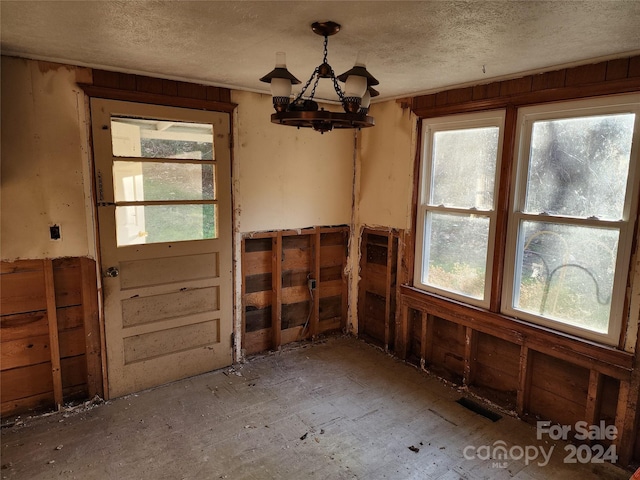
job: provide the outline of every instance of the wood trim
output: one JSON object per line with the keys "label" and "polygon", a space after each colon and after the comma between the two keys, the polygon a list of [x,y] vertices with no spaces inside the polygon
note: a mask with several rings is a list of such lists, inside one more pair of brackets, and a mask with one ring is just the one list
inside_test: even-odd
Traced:
{"label": "wood trim", "polygon": [[[245,343],[246,339],[246,294],[246,280],[245,280],[247,276],[246,272],[247,268],[246,263],[244,260],[246,257],[246,239],[242,237],[241,242],[241,280],[241,302],[240,300],[241,308],[241,335],[240,342],[241,340],[241,345]],[[247,345],[244,345],[245,350]]]}
{"label": "wood trim", "polygon": [[464,360],[463,381],[463,385],[468,386],[473,385],[475,374],[475,367],[477,363],[477,331],[470,327],[465,327],[465,349]]}
{"label": "wood trim", "polygon": [[600,411],[601,397],[603,385],[603,377],[601,373],[595,370],[591,370],[585,410],[585,419],[589,425],[593,425],[597,424],[599,411]]}
{"label": "wood trim", "polygon": [[415,263],[415,249],[417,226],[417,208],[419,200],[420,182],[420,170],[422,154],[423,136],[424,133],[422,125],[422,121],[418,121],[417,126],[417,146],[414,159],[413,174],[412,212],[411,230],[410,235],[405,235],[405,240],[410,236],[410,244],[405,246],[404,251],[406,255],[406,259],[407,283],[413,285],[415,272],[414,273]]}
{"label": "wood trim", "polygon": [[497,97],[460,103],[447,103],[430,107],[422,107],[415,97],[412,111],[420,118],[430,118],[461,113],[466,113],[505,108],[511,105],[515,107],[561,101],[634,92],[640,91],[640,78],[635,77],[621,80],[616,80],[595,84],[583,85],[517,93],[508,93]]}
{"label": "wood trim", "polygon": [[424,351],[425,364],[428,365],[432,363],[433,359],[433,349],[434,327],[435,321],[432,315],[426,313],[426,333],[424,339],[425,346]]}
{"label": "wood trim", "polygon": [[640,424],[640,412],[637,410],[640,405],[640,334],[636,340],[635,355],[633,365],[633,369],[629,383],[620,381],[620,389],[616,417],[616,426],[618,429],[618,453],[620,461],[623,465],[629,465],[633,457],[635,445],[639,437],[637,432]]}
{"label": "wood trim", "polygon": [[503,144],[500,173],[498,188],[498,194],[496,198],[496,229],[494,239],[493,259],[489,310],[498,313],[501,309],[503,278],[503,272],[505,260],[504,252],[506,248],[507,238],[507,223],[509,215],[509,201],[511,188],[514,157],[515,153],[517,109],[510,105],[505,111],[505,125],[503,135]]}
{"label": "wood trim", "polygon": [[58,411],[62,408],[63,401],[62,382],[57,318],[54,280],[52,259],[44,259],[43,263],[47,311],[48,326],[49,330],[49,342],[53,383],[54,402]]}
{"label": "wood trim", "polygon": [[104,393],[103,389],[102,366],[102,347],[101,342],[102,334],[99,323],[98,300],[92,288],[87,288],[88,286],[97,285],[97,276],[95,263],[91,260],[87,258],[81,258],[80,263],[82,290],[82,304],[84,324],[85,344],[87,371],[87,392],[90,399],[96,395],[103,397]]}
{"label": "wood trim", "polygon": [[365,312],[366,302],[366,280],[363,275],[366,270],[368,250],[367,248],[368,244],[367,240],[368,234],[368,229],[364,228],[361,235],[359,236],[360,246],[360,252],[359,273],[361,277],[358,283],[358,334],[361,335],[366,334],[366,316]]}
{"label": "wood trim", "polygon": [[385,289],[385,300],[384,347],[385,351],[389,351],[389,346],[391,342],[390,335],[391,307],[391,298],[392,268],[394,262],[393,253],[394,232],[389,232],[387,239],[387,259],[386,266]]}
{"label": "wood trim", "polygon": [[403,301],[400,306],[400,308],[402,311],[400,319],[401,319],[400,323],[396,332],[396,342],[397,356],[403,360],[406,360],[407,356],[408,348],[408,335],[409,337],[408,327],[409,307],[408,302]]}
{"label": "wood trim", "polygon": [[[349,263],[349,254],[353,252],[349,252],[349,241],[351,237],[350,228],[345,226],[346,227],[340,227],[336,229],[335,233],[341,232],[343,237],[343,247],[342,263],[343,267],[341,276],[342,280],[342,294],[341,317],[340,328],[346,332],[349,321],[349,292],[350,294],[349,276],[344,273],[345,268]],[[323,233],[331,233],[332,229],[323,230]]]}
{"label": "wood trim", "polygon": [[470,327],[480,332],[488,334],[519,345],[523,345],[554,357],[569,361],[583,367],[596,370],[620,380],[629,380],[633,365],[633,355],[629,353],[576,338],[513,318],[461,303],[404,285],[401,288],[401,301],[404,309],[409,307],[427,312],[466,327]]}
{"label": "wood trim", "polygon": [[312,339],[316,338],[319,332],[320,293],[319,286],[320,288],[320,273],[321,233],[319,228],[316,228],[312,238],[313,251],[313,255],[311,259],[311,269],[313,273],[313,277],[316,281],[316,287],[315,291],[311,293],[313,300],[312,311],[310,323],[310,334]]}
{"label": "wood trim", "polygon": [[428,333],[428,322],[429,324],[428,315],[426,312],[420,312],[421,322],[421,344],[420,367],[425,370],[427,363],[427,348],[428,344],[432,349],[431,345],[432,345],[431,337]]}
{"label": "wood trim", "polygon": [[86,84],[78,84],[89,97],[133,102],[176,107],[231,113],[237,106],[236,104],[197,98],[191,98],[143,92],[138,91],[104,87]]}
{"label": "wood trim", "polygon": [[[631,428],[634,423],[634,418],[636,414],[635,410],[629,409],[629,404],[634,394],[632,390],[630,381],[621,381],[619,390],[615,424],[618,434],[614,442],[617,448],[617,452],[620,462],[625,465],[630,462],[632,456],[634,441],[626,441],[634,438],[635,430]],[[639,393],[636,390],[635,395]]]}
{"label": "wood trim", "polygon": [[282,312],[282,305],[281,301],[282,295],[282,233],[278,232],[272,239],[272,290],[273,294],[272,299],[272,340],[273,348],[277,350],[280,349],[282,342],[281,328]]}
{"label": "wood trim", "polygon": [[529,397],[531,381],[531,365],[532,361],[529,348],[523,344],[521,347],[518,380],[518,387],[516,401],[516,412],[520,418],[524,417],[529,408]]}

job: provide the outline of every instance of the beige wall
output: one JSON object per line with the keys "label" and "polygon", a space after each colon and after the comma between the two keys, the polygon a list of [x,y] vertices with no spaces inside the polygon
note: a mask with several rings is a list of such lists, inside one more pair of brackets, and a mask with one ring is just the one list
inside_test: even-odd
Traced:
{"label": "beige wall", "polygon": [[309,129],[298,129],[276,125],[269,122],[270,115],[274,112],[270,96],[234,90],[231,100],[239,105],[235,114],[236,142],[234,154],[235,202],[240,232],[302,228],[317,225],[349,224],[351,219],[352,201],[354,135],[350,130],[334,131],[321,134]]}
{"label": "beige wall", "polygon": [[394,100],[372,105],[371,112],[375,119],[377,126],[362,131],[360,161],[359,210],[358,221],[359,225],[389,227],[403,229],[411,229],[411,201],[413,185],[413,163],[415,148],[416,119],[409,109],[403,109],[399,103]]}
{"label": "beige wall", "polygon": [[[83,93],[75,84],[77,75],[86,74],[86,70],[13,58],[2,57],[1,95],[2,151],[0,188],[1,200],[1,259],[8,260],[23,258],[51,258],[69,256],[95,256],[89,191],[84,180],[90,178],[88,171],[87,135]],[[61,226],[62,239],[58,241],[49,240],[49,224],[57,224]]]}
{"label": "beige wall", "polygon": [[[90,190],[91,181],[87,119],[83,92],[76,84],[76,80],[87,81],[90,77],[89,70],[9,57],[2,57],[2,87],[1,258],[7,260],[30,258],[53,258],[67,256],[95,256],[94,226]],[[317,225],[349,224],[351,220],[354,140],[352,131],[338,131],[322,134],[304,129],[287,128],[271,124],[268,119],[272,111],[270,96],[244,92],[233,92],[233,101],[239,104],[236,112],[234,164],[237,229],[241,232],[281,229],[294,229]],[[50,224],[59,224],[63,233],[60,241],[49,240]]]}
{"label": "beige wall", "polygon": [[[266,121],[272,111],[270,96],[234,91],[232,101],[239,104],[234,120],[234,159],[236,231],[241,232],[280,229],[293,229],[316,225],[353,224],[355,242],[363,225],[407,229],[411,226],[411,201],[413,162],[416,146],[416,118],[394,101],[373,104],[372,111],[378,126],[361,131],[354,186],[354,136],[352,131],[337,131],[324,134],[273,125]],[[4,260],[23,258],[53,258],[67,256],[95,256],[94,226],[90,192],[91,177],[84,94],[76,85],[76,80],[87,81],[88,70],[2,56],[2,150],[0,187],[1,201],[1,219],[0,258]],[[628,351],[634,347],[640,316],[640,260],[636,257],[627,345]],[[354,299],[357,292],[357,275],[351,281],[351,321],[357,325]],[[49,225],[54,223],[62,227],[62,241],[49,240]],[[352,193],[355,187],[358,202],[352,211]],[[349,265],[357,272],[358,260],[356,254]]]}

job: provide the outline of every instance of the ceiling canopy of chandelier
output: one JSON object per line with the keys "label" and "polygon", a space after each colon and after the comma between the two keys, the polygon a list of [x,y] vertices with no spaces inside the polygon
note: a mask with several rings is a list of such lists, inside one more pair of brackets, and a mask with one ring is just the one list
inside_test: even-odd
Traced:
{"label": "ceiling canopy of chandelier", "polygon": [[[302,83],[286,69],[285,53],[281,52],[276,53],[276,68],[259,80],[270,84],[275,113],[271,115],[271,123],[301,128],[311,128],[322,133],[338,128],[348,128],[357,129],[375,126],[374,118],[368,115],[370,99],[380,94],[371,87],[380,84],[366,69],[360,53],[353,68],[337,77],[327,61],[327,52],[328,37],[337,33],[340,29],[340,25],[332,21],[316,22],[311,25],[313,32],[324,37],[324,52],[323,63],[316,68],[297,96],[291,101],[292,85]],[[345,112],[329,111],[319,107],[314,99],[316,88],[321,77],[332,80],[335,91]],[[338,81],[346,83],[343,91]],[[311,92],[306,92],[312,84]]]}

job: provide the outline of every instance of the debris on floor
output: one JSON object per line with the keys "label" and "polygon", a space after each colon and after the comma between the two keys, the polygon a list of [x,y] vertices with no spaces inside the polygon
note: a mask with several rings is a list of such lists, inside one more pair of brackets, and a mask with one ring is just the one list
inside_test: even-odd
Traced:
{"label": "debris on floor", "polygon": [[415,453],[417,453],[421,450],[419,448],[414,446],[415,445],[412,445],[407,448]]}
{"label": "debris on floor", "polygon": [[241,377],[243,377],[243,375],[241,371],[232,366],[223,372],[226,376],[230,376],[233,375]]}

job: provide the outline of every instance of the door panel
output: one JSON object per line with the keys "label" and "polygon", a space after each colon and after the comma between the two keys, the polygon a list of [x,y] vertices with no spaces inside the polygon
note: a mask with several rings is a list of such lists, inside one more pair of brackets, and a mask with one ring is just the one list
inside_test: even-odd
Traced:
{"label": "door panel", "polygon": [[91,99],[92,123],[98,194],[98,213],[103,284],[109,394],[115,397],[229,365],[233,361],[231,344],[233,295],[232,270],[231,187],[229,141],[230,126],[228,114],[97,99]]}

